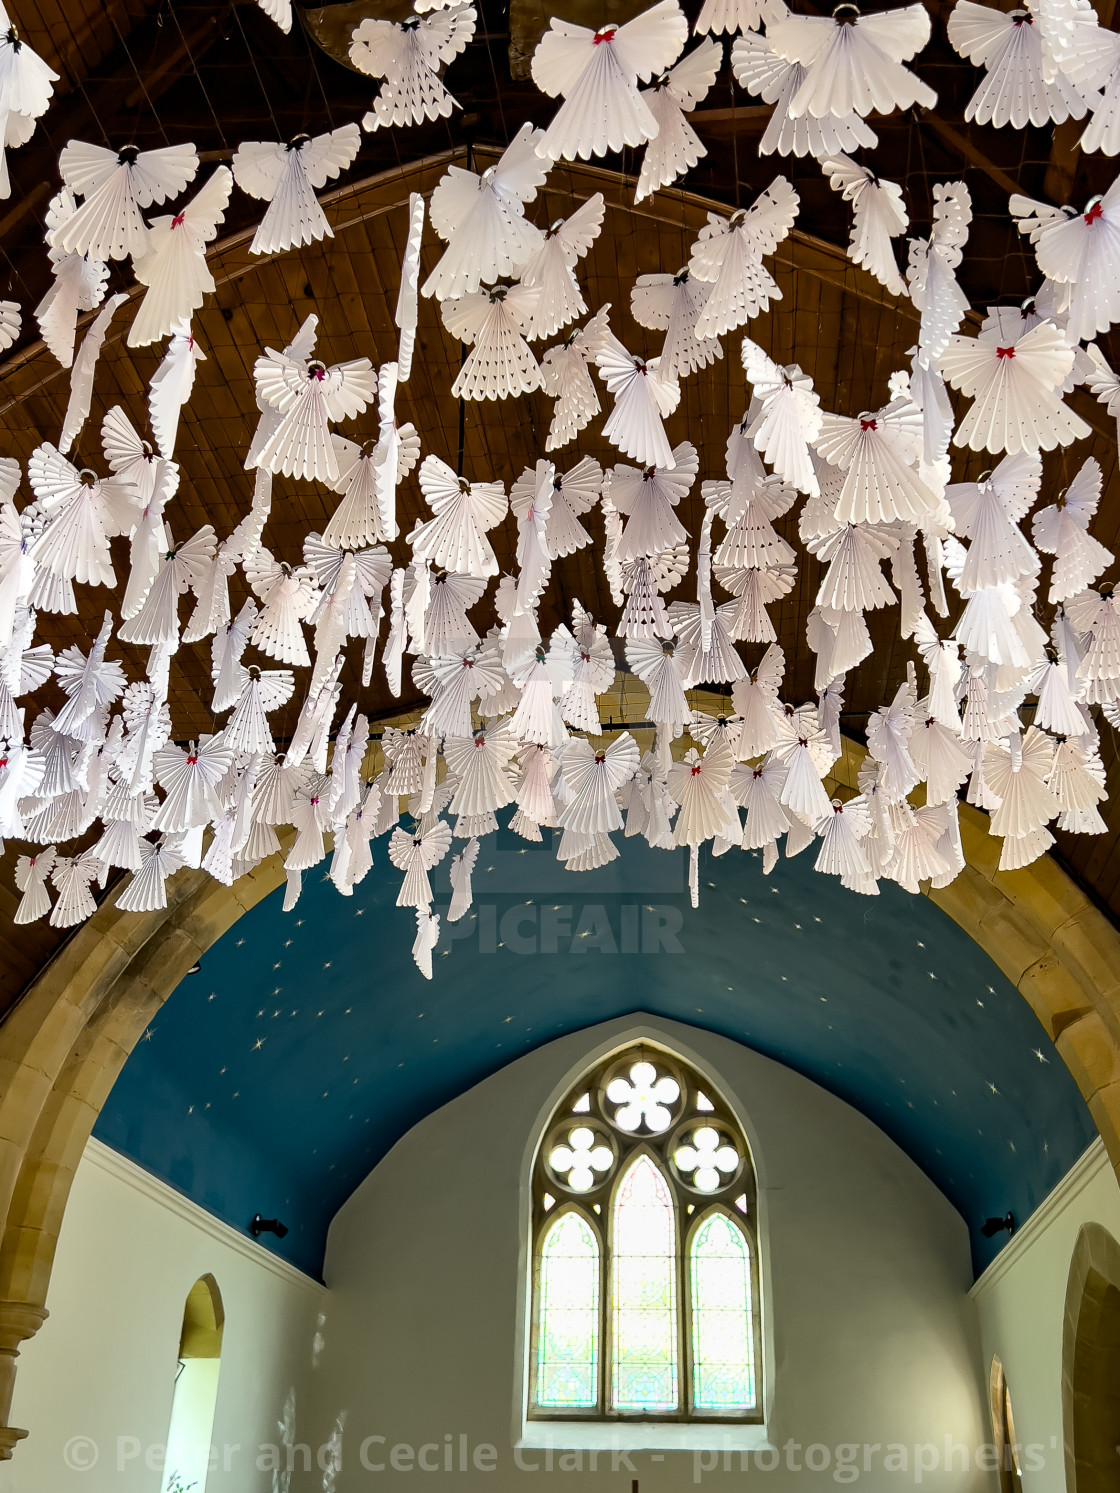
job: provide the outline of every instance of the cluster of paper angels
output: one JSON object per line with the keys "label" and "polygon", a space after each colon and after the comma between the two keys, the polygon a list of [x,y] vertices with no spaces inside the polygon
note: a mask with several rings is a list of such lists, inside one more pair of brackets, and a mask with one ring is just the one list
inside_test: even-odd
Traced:
{"label": "cluster of paper angels", "polygon": [[[692,49],[677,0],[663,0],[631,21],[594,30],[553,19],[532,60],[534,81],[561,104],[546,129],[525,124],[489,169],[450,166],[430,196],[408,202],[392,362],[320,360],[315,316],[255,359],[256,427],[245,458],[252,503],[231,534],[178,525],[176,440],[202,359],[190,320],[215,286],[206,259],[235,187],[268,203],[251,250],[279,254],[332,232],[315,192],[356,159],[358,125],[287,143],[245,143],[172,212],[200,170],[193,145],[114,150],[71,141],[45,227],[55,283],[36,312],[46,344],[73,375],[59,440],[0,464],[0,833],[20,845],[18,921],[73,926],[94,911],[94,888],[127,871],[117,906],[147,912],[166,905],[166,879],[188,865],[226,884],[281,853],[292,908],[304,873],[321,864],[344,896],[369,873],[378,837],[401,878],[397,902],[416,916],[414,959],[430,979],[442,921],[468,915],[480,840],[504,823],[530,842],[556,830],[558,859],[573,872],[609,864],[626,836],[688,854],[694,902],[702,847],[759,854],[764,871],[803,851],[855,893],[946,884],[961,871],[960,797],[988,812],[1004,869],[1029,865],[1062,831],[1103,833],[1100,721],[1120,726],[1120,603],[1100,581],[1114,557],[1090,532],[1103,481],[1092,456],[1061,489],[1042,457],[1091,433],[1065,398],[1081,382],[1120,420],[1120,383],[1093,339],[1120,318],[1116,187],[1077,211],[1013,196],[1008,210],[1036,253],[1041,286],[1026,305],[989,308],[977,331],[961,332],[969,306],[958,280],[972,213],[963,182],[935,184],[931,229],[895,251],[911,224],[902,191],[848,154],[876,144],[866,116],[935,103],[934,93],[907,66],[930,36],[925,8],[797,17],[778,0],[705,0]],[[579,277],[608,207],[598,192],[549,225],[532,218],[553,163],[644,146],[637,196],[677,180],[704,152],[687,119],[721,68],[724,32],[738,82],[775,106],[761,151],[813,156],[854,211],[849,255],[919,313],[918,342],[872,411],[829,413],[800,365],[782,363],[744,331],[782,293],[767,263],[797,221],[799,195],[780,173],[746,210],[709,213],[682,267],[637,278],[629,310],[661,346],[634,353],[611,330],[609,305],[590,312]],[[1116,46],[1083,0],[1006,14],[960,0],[948,22],[952,44],[986,71],[969,116],[999,126],[1089,117],[1085,146],[1110,151]],[[452,395],[492,402],[543,390],[554,402],[543,452],[509,487],[489,473],[456,473],[395,410],[426,299],[465,352]],[[425,4],[408,21],[365,20],[354,33],[351,60],[382,83],[364,128],[398,127],[451,112],[441,72],[474,35],[473,6]],[[90,414],[98,354],[125,293],[106,298],[110,261],[128,259],[140,287],[128,345],[167,343],[147,399],[151,440],[120,405],[102,420],[98,471],[70,460]],[[846,676],[872,653],[867,613],[891,607],[914,651],[904,684],[870,716],[856,796],[830,799]],[[703,473],[696,445],[666,434],[684,380],[729,352],[741,359],[752,394],[718,471]],[[815,661],[812,700],[782,701],[785,660],[769,610],[797,581],[797,538],[823,569],[804,640]],[[579,602],[547,637],[539,619],[554,563],[596,542],[618,618],[612,633]],[[275,480],[310,479],[329,494],[330,517],[294,560],[277,557],[267,540]],[[167,701],[175,652],[210,640],[214,733],[181,742]],[[9,34],[0,48],[0,104],[17,145],[48,103],[52,74]],[[88,650],[36,642],[39,616],[77,612],[77,587],[119,589],[112,539],[128,542],[121,597]],[[370,780],[370,723],[340,682],[347,657],[398,699],[419,690],[427,701],[415,730],[385,728]],[[647,687],[650,744],[603,728],[598,703],[624,668]],[[601,392],[611,397],[601,433],[619,455],[610,467],[568,448],[602,411]],[[990,453],[991,468],[973,481],[952,481],[953,447]],[[148,651],[144,677],[132,680],[111,653],[114,639]],[[397,491],[415,480],[423,515],[401,535]],[[298,699],[296,729],[278,751],[270,717]],[[420,251],[427,219],[444,250],[421,284]],[[493,536],[511,525],[516,565],[503,575]],[[32,699],[52,675],[67,701],[57,713]],[[441,914],[431,873],[449,860],[451,903]],[[688,533],[679,510],[699,481],[699,532]],[[470,616],[490,591],[497,622],[482,632]],[[365,416],[377,433],[360,442],[336,428]],[[693,689],[724,697],[722,714],[695,709]],[[292,21],[284,0],[260,0],[279,25]],[[78,316],[101,307],[75,351]]]}

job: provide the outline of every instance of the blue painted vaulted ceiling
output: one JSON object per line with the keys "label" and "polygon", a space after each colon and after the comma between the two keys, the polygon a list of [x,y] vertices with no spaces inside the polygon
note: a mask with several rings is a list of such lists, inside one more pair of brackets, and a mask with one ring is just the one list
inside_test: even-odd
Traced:
{"label": "blue painted vaulted ceiling", "polygon": [[[237,922],[169,999],[128,1061],[99,1119],[95,1134],[242,1232],[255,1212],[282,1218],[290,1233],[261,1243],[317,1276],[331,1217],[366,1174],[415,1122],[517,1057],[555,1037],[622,1015],[646,1011],[718,1032],[797,1070],[859,1109],[896,1141],[957,1207],[969,1226],[977,1272],[1008,1238],[984,1239],[978,1230],[986,1217],[1011,1212],[1023,1222],[1096,1134],[1073,1080],[1028,1006],[978,946],[927,899],[883,882],[879,898],[860,898],[812,870],[810,855],[782,862],[768,879],[752,856],[701,861],[701,907],[689,907],[685,852],[651,852],[642,841],[624,841],[619,861],[575,878],[555,861],[553,845],[531,846],[505,830],[482,849],[474,879],[476,906],[460,925],[444,925],[431,984],[421,978],[410,958],[414,914],[394,906],[400,878],[382,858],[349,900],[323,881],[309,881],[294,913],[283,915],[279,890]],[[450,899],[446,861],[432,877],[441,913]]]}

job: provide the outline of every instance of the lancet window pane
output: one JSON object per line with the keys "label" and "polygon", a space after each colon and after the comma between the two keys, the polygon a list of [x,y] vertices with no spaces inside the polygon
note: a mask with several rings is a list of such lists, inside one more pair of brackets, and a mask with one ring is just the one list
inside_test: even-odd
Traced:
{"label": "lancet window pane", "polygon": [[612,1249],[612,1406],[623,1411],[667,1412],[678,1407],[678,1354],[675,1222],[672,1196],[664,1178],[649,1156],[642,1155],[634,1162],[619,1186],[615,1202]]}
{"label": "lancet window pane", "polygon": [[598,1404],[599,1326],[599,1245],[590,1225],[576,1212],[567,1212],[550,1226],[541,1246],[536,1388],[536,1404],[549,1409],[595,1409]]}
{"label": "lancet window pane", "polygon": [[756,1408],[752,1287],[749,1248],[741,1230],[724,1214],[716,1211],[701,1223],[693,1237],[690,1255],[692,1318],[693,1401],[696,1411],[739,1412]]}

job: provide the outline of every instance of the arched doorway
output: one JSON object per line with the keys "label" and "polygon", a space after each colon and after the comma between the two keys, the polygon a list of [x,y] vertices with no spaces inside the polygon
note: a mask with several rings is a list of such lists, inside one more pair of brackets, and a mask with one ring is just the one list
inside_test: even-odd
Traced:
{"label": "arched doorway", "polygon": [[1066,1297],[1063,1343],[1063,1418],[1068,1493],[1113,1493],[1120,1484],[1120,1243],[1100,1225],[1092,1222],[1081,1229],[1072,1257]]}
{"label": "arched doorway", "polygon": [[224,1310],[220,1291],[212,1274],[201,1277],[189,1291],[185,1306],[175,1373],[175,1385],[164,1466],[163,1493],[204,1492],[209,1465],[210,1450],[217,1395],[224,1321]]}

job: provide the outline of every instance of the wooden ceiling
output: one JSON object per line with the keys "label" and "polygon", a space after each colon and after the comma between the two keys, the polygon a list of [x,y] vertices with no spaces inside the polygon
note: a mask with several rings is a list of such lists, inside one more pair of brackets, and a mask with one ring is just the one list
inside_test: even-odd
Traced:
{"label": "wooden ceiling", "polygon": [[[464,111],[436,126],[366,136],[356,165],[325,203],[336,237],[275,258],[250,257],[247,245],[261,207],[237,193],[211,265],[218,287],[193,324],[207,355],[182,421],[176,454],[184,479],[168,517],[178,539],[209,521],[223,538],[248,510],[252,484],[242,462],[256,420],[251,365],[265,346],[282,347],[312,311],[321,319],[318,354],[328,362],[365,355],[378,364],[396,354],[395,306],[410,191],[430,192],[450,160],[486,165],[525,118],[546,121],[552,104],[508,75],[508,17],[492,0],[481,0],[480,35],[447,78]],[[115,0],[21,0],[10,8],[27,39],[65,76],[57,100],[30,145],[10,156],[14,195],[0,225],[11,293],[30,311],[49,282],[39,220],[57,181],[56,153],[71,135],[118,144],[191,140],[212,159],[225,158],[242,139],[284,138],[362,117],[372,94],[368,82],[324,56],[296,25],[287,39],[254,7]],[[797,231],[774,258],[783,297],[749,332],[781,362],[798,361],[812,376],[826,408],[853,413],[885,402],[887,381],[916,339],[916,313],[845,259],[848,212],[812,162],[757,157],[764,117],[724,74],[695,120],[711,152],[686,185],[634,207],[630,156],[605,169],[554,167],[533,216],[543,224],[565,215],[596,190],[607,199],[605,225],[580,274],[590,308],[612,303],[611,324],[628,347],[653,354],[661,341],[629,316],[629,293],[637,274],[682,266],[707,210],[699,193],[725,204],[745,203],[783,171],[803,198]],[[1005,205],[1009,179],[1033,194],[1082,199],[1111,169],[1053,144],[1046,132],[974,129],[961,118],[976,75],[946,48],[942,18],[918,68],[942,94],[938,115],[874,121],[882,143],[871,159],[883,175],[903,183],[915,232],[928,230],[930,184],[964,177],[973,193],[976,220],[962,277],[976,309],[1024,297],[1035,282],[1032,257],[1010,227]],[[22,342],[0,366],[0,453],[25,459],[36,443],[58,437],[70,381],[34,336],[31,317]],[[462,356],[431,302],[424,302],[413,376],[398,396],[398,417],[415,421],[427,450],[457,462],[461,411],[448,392]],[[517,401],[465,406],[464,474],[512,481],[543,452],[552,404],[537,394]],[[747,393],[735,334],[725,340],[725,358],[687,379],[668,434],[699,446],[701,478],[722,475],[727,431],[743,415]],[[75,458],[103,469],[98,432],[105,410],[119,402],[141,428],[159,349],[130,351],[123,342],[136,302],[119,310],[98,365],[94,403]],[[1103,744],[1110,777],[1109,834],[1095,839],[1062,837],[1059,857],[1113,915],[1120,915],[1120,780],[1112,734],[1106,725]],[[1094,428],[1092,440],[1046,459],[1045,492],[1059,489],[1091,452],[1105,471],[1106,495],[1094,532],[1109,548],[1120,549],[1120,492],[1113,421],[1080,390],[1072,401]],[[894,608],[869,618],[876,650],[847,680],[845,728],[855,734],[903,678],[910,647],[899,642]],[[13,931],[12,849],[0,868],[0,1009],[19,994],[64,937],[43,923]],[[771,613],[787,656],[786,699],[811,696],[813,659],[804,642],[821,568],[799,546],[799,583]],[[597,544],[557,564],[540,619],[547,630],[568,615],[575,597],[604,621],[617,618],[598,563],[602,520],[591,518]],[[305,533],[322,528],[338,498],[313,484],[277,478],[266,541],[283,559],[298,560]],[[208,642],[179,652],[172,669],[171,706],[179,738],[213,729]],[[40,634],[57,647],[89,640],[111,598],[79,587],[80,617],[41,619]],[[369,690],[361,691],[356,657],[348,664],[347,691],[373,719],[397,714],[418,700],[407,671],[402,701],[392,699],[379,667]],[[597,421],[557,458],[562,466],[588,453],[609,466],[619,454],[600,440]],[[422,510],[414,476],[399,493],[402,536]],[[700,480],[679,512],[691,534],[699,533]],[[504,570],[513,567],[512,525],[494,536]],[[375,433],[372,411],[341,428],[358,440]],[[143,673],[143,651],[117,644],[134,678]],[[441,249],[428,227],[424,247],[425,273]],[[127,576],[127,546],[114,541],[118,577]],[[480,628],[493,619],[485,601],[471,616]],[[295,704],[277,724],[280,738],[294,725]],[[130,289],[128,274],[118,266],[112,288]],[[392,547],[397,564],[411,555],[402,538]],[[692,575],[673,596],[694,599]],[[795,538],[796,511],[778,526]],[[245,592],[239,575],[232,584],[235,608]]]}

